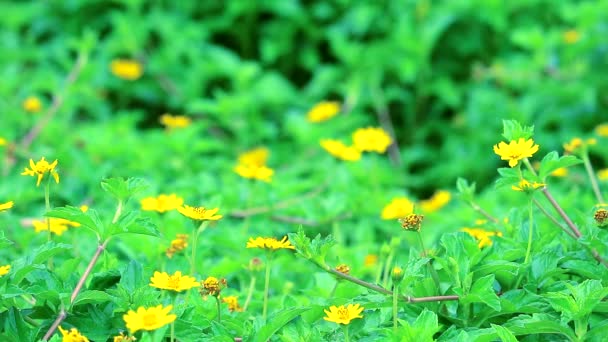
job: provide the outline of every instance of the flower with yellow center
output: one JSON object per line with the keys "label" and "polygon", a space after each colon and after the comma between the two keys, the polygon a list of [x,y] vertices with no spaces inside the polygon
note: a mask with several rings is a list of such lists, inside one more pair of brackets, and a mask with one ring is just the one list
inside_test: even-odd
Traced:
{"label": "flower with yellow center", "polygon": [[364,318],[361,314],[365,307],[362,307],[358,304],[350,304],[346,306],[342,305],[338,307],[334,306],[330,306],[329,310],[324,310],[327,316],[323,318],[324,320],[332,322],[339,324],[343,324],[348,325],[353,319],[360,318]]}
{"label": "flower with yellow center", "polygon": [[174,210],[183,205],[183,198],[179,197],[174,194],[167,195],[161,194],[157,197],[148,197],[144,198],[140,201],[142,210],[147,211],[156,211],[162,213],[169,211]]}
{"label": "flower with yellow center", "polygon": [[38,162],[34,163],[34,161],[30,158],[30,168],[25,168],[21,175],[32,176],[37,176],[37,187],[47,173],[53,177],[58,184],[59,182],[59,174],[55,170],[56,165],[57,167],[58,161],[56,160],[50,164],[47,162],[43,156]]}
{"label": "flower with yellow center", "polygon": [[564,149],[566,154],[572,154],[577,152],[582,148],[586,148],[589,146],[597,144],[597,140],[593,138],[590,138],[586,140],[582,140],[581,138],[575,137],[568,142],[563,144]]}
{"label": "flower with yellow center", "polygon": [[412,213],[414,209],[414,203],[405,197],[396,197],[398,198],[393,198],[391,202],[384,207],[381,213],[381,218],[384,220],[391,220],[401,218],[406,216]]}
{"label": "flower with yellow center", "polygon": [[173,275],[169,275],[168,273],[164,272],[160,272],[156,271],[153,276],[150,280],[151,282],[149,285],[156,288],[170,290],[174,291],[179,292],[200,286],[200,283],[193,277],[187,276],[183,276],[180,271],[176,271]]}
{"label": "flower with yellow center", "polygon": [[238,312],[242,312],[243,310],[240,306],[238,302],[238,298],[235,296],[225,296],[227,297],[222,297],[222,302],[226,303],[230,312],[234,312],[234,311]]}
{"label": "flower with yellow center", "polygon": [[260,180],[268,183],[272,181],[272,177],[274,173],[273,169],[263,165],[262,166],[252,165],[239,164],[233,169],[237,174],[242,177],[248,179]]}
{"label": "flower with yellow center", "polygon": [[538,151],[539,147],[538,145],[535,145],[533,139],[524,140],[526,139],[521,138],[517,141],[512,141],[508,144],[501,142],[493,147],[495,153],[501,157],[501,160],[509,160],[509,167],[514,167],[518,164],[519,160],[526,158],[532,157],[532,155]]}
{"label": "flower with yellow center", "polygon": [[174,306],[170,305],[163,308],[162,304],[157,306],[149,308],[139,307],[136,312],[130,309],[127,314],[122,315],[127,327],[131,333],[141,330],[155,330],[165,325],[173,322],[176,318],[176,314],[168,314]]}
{"label": "flower with yellow center", "polygon": [[493,242],[489,237],[495,236],[502,237],[502,232],[492,232],[477,228],[462,228],[461,231],[465,232],[477,240],[479,249],[489,246],[491,246]]}
{"label": "flower with yellow center", "polygon": [[171,246],[167,248],[166,252],[167,258],[171,258],[175,255],[174,254],[185,249],[188,245],[188,235],[186,234],[177,234],[176,239],[172,240],[170,245]]}
{"label": "flower with yellow center", "polygon": [[242,153],[238,157],[238,164],[247,166],[251,165],[258,166],[262,166],[266,165],[270,153],[268,149],[264,147],[259,147],[247,151]]}
{"label": "flower with yellow center", "polygon": [[254,239],[250,237],[246,245],[246,248],[258,248],[271,250],[284,249],[295,249],[295,248],[288,239],[285,235],[280,241],[275,238],[271,237],[258,237]]}
{"label": "flower with yellow center", "polygon": [[72,328],[68,331],[59,326],[59,329],[63,337],[61,342],[89,342],[89,341],[85,336],[80,334],[78,330],[76,328]]}
{"label": "flower with yellow center", "polygon": [[9,273],[11,268],[11,265],[3,265],[5,266],[0,266],[0,276],[3,276]]}
{"label": "flower with yellow center", "polygon": [[348,275],[350,271],[350,267],[346,264],[341,264],[335,267],[336,271],[340,272],[341,273],[346,274]]}
{"label": "flower with yellow center", "polygon": [[580,37],[580,36],[579,32],[573,29],[565,31],[562,35],[562,40],[567,44],[573,44],[579,41]]}
{"label": "flower with yellow center", "polygon": [[315,105],[307,114],[307,120],[312,123],[317,123],[329,120],[335,116],[340,112],[340,103],[335,101],[324,101]]}
{"label": "flower with yellow center", "polygon": [[215,221],[220,219],[224,216],[220,215],[216,215],[220,208],[208,209],[201,207],[194,207],[186,205],[181,206],[176,208],[181,214],[194,220],[203,221]]}
{"label": "flower with yellow center", "polygon": [[602,169],[598,171],[597,175],[599,180],[604,181],[604,180],[608,180],[608,168],[604,169]]}
{"label": "flower with yellow center", "polygon": [[7,210],[13,207],[14,203],[13,201],[9,201],[5,203],[0,203],[0,212]]}
{"label": "flower with yellow center", "polygon": [[40,99],[38,97],[34,96],[29,96],[22,102],[22,106],[25,111],[32,113],[36,113],[40,111],[42,107],[42,103]]}
{"label": "flower with yellow center", "polygon": [[388,133],[384,129],[377,127],[358,128],[352,135],[353,145],[359,150],[369,152],[385,153],[387,149],[392,143],[392,139]]}
{"label": "flower with yellow center", "polygon": [[79,223],[59,218],[47,218],[43,220],[33,220],[32,223],[36,233],[49,230],[56,235],[60,236],[70,227],[79,227],[80,225]]}
{"label": "flower with yellow center", "polygon": [[338,140],[328,139],[322,139],[320,142],[321,147],[325,150],[331,155],[336,158],[345,161],[358,161],[361,157],[361,153],[358,149],[353,146],[347,146]]}
{"label": "flower with yellow center", "polygon": [[125,336],[123,332],[120,332],[120,335],[114,336],[113,338],[113,342],[131,342],[136,341],[136,338],[133,336]]}
{"label": "flower with yellow center", "polygon": [[421,215],[412,213],[403,218],[398,219],[401,225],[404,230],[420,231],[422,222],[424,218],[424,215]]}
{"label": "flower with yellow center", "polygon": [[420,204],[421,209],[426,212],[433,212],[438,210],[446,205],[450,201],[451,197],[451,192],[443,190],[439,190],[434,193],[432,197],[426,200],[421,201]]}
{"label": "flower with yellow center", "polygon": [[595,127],[595,132],[598,136],[603,137],[608,137],[608,123],[603,123]]}
{"label": "flower with yellow center", "polygon": [[521,179],[518,185],[518,186],[513,185],[511,188],[512,188],[512,190],[525,192],[526,191],[536,190],[537,189],[545,186],[546,184],[545,183],[541,183],[535,182],[531,183],[525,179]]}
{"label": "flower with yellow center", "polygon": [[129,59],[114,59],[110,65],[110,69],[112,73],[119,78],[131,81],[139,79],[143,73],[143,67],[141,63],[135,60]]}
{"label": "flower with yellow center", "polygon": [[168,113],[164,113],[160,118],[160,122],[168,131],[175,129],[188,127],[192,122],[190,118],[186,116],[180,115],[172,115]]}

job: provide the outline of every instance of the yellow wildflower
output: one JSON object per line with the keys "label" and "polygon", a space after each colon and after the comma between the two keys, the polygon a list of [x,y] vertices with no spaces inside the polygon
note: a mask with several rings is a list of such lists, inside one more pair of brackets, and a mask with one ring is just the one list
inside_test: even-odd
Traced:
{"label": "yellow wildflower", "polygon": [[226,303],[228,306],[229,311],[234,312],[234,311],[239,312],[243,311],[243,309],[239,306],[238,299],[236,296],[227,296],[222,298],[222,302]]}
{"label": "yellow wildflower", "polygon": [[594,214],[594,219],[599,227],[603,227],[607,225],[608,223],[608,210],[607,210],[603,208],[599,208]]}
{"label": "yellow wildflower", "polygon": [[116,76],[122,79],[133,81],[138,79],[142,76],[143,72],[143,67],[141,63],[135,60],[129,59],[114,59],[110,65],[111,72]]}
{"label": "yellow wildflower", "polygon": [[324,310],[327,316],[323,319],[328,321],[333,322],[340,324],[349,324],[352,319],[359,318],[363,318],[361,312],[365,309],[358,304],[350,304],[347,306],[341,305],[340,307],[330,306],[329,310]]}
{"label": "yellow wildflower", "polygon": [[348,275],[350,271],[350,267],[346,264],[340,264],[334,269],[339,272]]}
{"label": "yellow wildflower", "polygon": [[580,37],[580,36],[579,32],[573,29],[565,31],[562,35],[562,40],[567,44],[573,44],[579,41]]}
{"label": "yellow wildflower", "polygon": [[552,171],[550,175],[556,177],[564,177],[568,175],[568,169],[564,167],[562,167],[557,169],[553,171]]}
{"label": "yellow wildflower", "polygon": [[599,180],[605,181],[603,180],[608,180],[608,168],[604,169],[599,170],[597,175]]}
{"label": "yellow wildflower", "polygon": [[63,337],[61,342],[89,342],[89,341],[85,336],[80,334],[78,330],[75,328],[71,328],[68,333],[68,331],[63,329],[60,325],[59,329]]}
{"label": "yellow wildflower", "polygon": [[13,201],[9,201],[5,203],[0,203],[0,212],[7,210],[13,207],[14,203]]}
{"label": "yellow wildflower", "polygon": [[421,215],[412,213],[403,218],[400,218],[399,221],[401,225],[404,230],[411,230],[420,231],[422,222],[425,216]]}
{"label": "yellow wildflower", "polygon": [[172,130],[178,128],[183,128],[187,127],[191,124],[191,120],[189,117],[181,115],[172,115],[167,113],[160,116],[160,123],[168,130]]}
{"label": "yellow wildflower", "polygon": [[528,191],[537,189],[542,187],[546,185],[545,183],[541,183],[535,182],[531,183],[525,179],[521,179],[518,185],[518,186],[513,185],[511,188],[516,191]]}
{"label": "yellow wildflower", "polygon": [[174,194],[167,195],[161,194],[157,197],[146,197],[140,201],[142,210],[147,211],[156,211],[162,213],[168,211],[174,210],[183,205],[183,198],[179,197]]}
{"label": "yellow wildflower", "polygon": [[338,114],[340,110],[340,103],[333,101],[324,101],[315,105],[307,114],[307,119],[309,122],[316,123],[326,121],[330,119]]}
{"label": "yellow wildflower", "polygon": [[34,96],[29,96],[22,102],[22,106],[24,110],[31,113],[35,113],[40,111],[42,107],[42,103],[40,99],[38,97]]}
{"label": "yellow wildflower", "polygon": [[205,279],[202,283],[203,290],[202,288],[201,293],[204,296],[208,295],[215,296],[219,296],[222,289],[227,286],[226,280],[224,279],[219,280],[219,279],[215,277],[209,276],[209,277]]}
{"label": "yellow wildflower", "polygon": [[114,336],[113,338],[113,342],[132,342],[136,340],[137,339],[133,336],[125,336],[123,332],[120,332],[120,335]]}
{"label": "yellow wildflower", "polygon": [[392,280],[396,283],[398,284],[404,277],[404,272],[402,268],[398,266],[395,266],[392,271]]}
{"label": "yellow wildflower", "polygon": [[0,138],[0,146],[4,146],[7,145],[8,141],[5,138],[1,137]]}
{"label": "yellow wildflower", "polygon": [[180,271],[176,271],[173,275],[169,275],[168,273],[155,271],[154,275],[150,278],[151,283],[149,285],[152,287],[180,292],[191,288],[200,286],[200,283],[193,277],[182,275]]}
{"label": "yellow wildflower", "polygon": [[461,231],[465,232],[471,236],[478,241],[478,246],[480,249],[492,245],[492,241],[489,237],[496,236],[502,237],[502,232],[492,232],[477,228],[462,228]]}
{"label": "yellow wildflower", "polygon": [[381,214],[381,218],[385,220],[391,220],[401,218],[406,216],[412,213],[414,208],[414,203],[405,197],[396,197],[398,198],[393,198],[391,202],[384,207]]}
{"label": "yellow wildflower", "polygon": [[170,245],[171,246],[166,249],[166,254],[168,258],[172,258],[175,253],[185,249],[188,245],[188,235],[186,234],[177,234],[176,239],[172,240]]}
{"label": "yellow wildflower", "polygon": [[370,152],[385,153],[387,149],[392,143],[392,139],[384,129],[377,127],[358,128],[352,135],[352,138],[354,145],[358,150]]}
{"label": "yellow wildflower", "polygon": [[88,211],[89,207],[89,206],[84,204],[80,206],[80,210],[84,213],[86,213]]}
{"label": "yellow wildflower", "polygon": [[585,141],[584,141],[580,138],[576,137],[572,139],[571,140],[571,141],[563,144],[564,149],[566,154],[571,154],[576,152],[581,148],[585,148],[588,146],[597,144],[597,140],[593,138],[590,138]]}
{"label": "yellow wildflower", "polygon": [[11,265],[3,265],[5,266],[0,266],[0,277],[5,275],[9,273],[11,268]]}
{"label": "yellow wildflower", "polygon": [[439,190],[434,193],[432,197],[426,200],[421,201],[420,204],[421,209],[426,212],[433,212],[438,210],[446,205],[450,201],[451,197],[451,192],[443,190]]}
{"label": "yellow wildflower", "polygon": [[295,248],[288,239],[286,235],[280,241],[272,237],[269,238],[265,237],[258,237],[254,239],[250,237],[246,245],[246,248],[256,248],[276,250],[279,249],[295,249]]}
{"label": "yellow wildflower", "polygon": [[517,141],[512,141],[508,144],[501,142],[493,147],[495,153],[501,157],[501,160],[509,160],[509,166],[513,167],[517,165],[519,160],[526,158],[532,157],[532,155],[538,151],[539,147],[538,145],[535,145],[533,139],[524,140],[526,139],[521,138]]}
{"label": "yellow wildflower", "polygon": [[60,236],[70,227],[79,227],[80,225],[79,223],[59,218],[47,218],[42,221],[40,220],[33,220],[32,223],[34,227],[36,233],[43,231],[49,231],[49,220],[50,222],[50,231],[56,235]]}
{"label": "yellow wildflower", "polygon": [[369,267],[374,265],[377,264],[378,260],[378,256],[375,254],[369,254],[365,256],[364,261],[364,266]]}
{"label": "yellow wildflower", "polygon": [[201,221],[210,220],[214,221],[222,218],[222,215],[216,215],[220,208],[208,209],[201,207],[193,207],[186,205],[184,205],[176,208],[183,215],[192,219]]}
{"label": "yellow wildflower", "polygon": [[249,165],[239,164],[233,170],[240,176],[247,179],[253,179],[260,180],[266,182],[271,182],[273,174],[274,174],[274,170],[266,166]]}
{"label": "yellow wildflower", "polygon": [[608,123],[603,123],[597,126],[596,125],[595,131],[598,136],[603,137],[608,137]]}
{"label": "yellow wildflower", "polygon": [[47,172],[55,179],[56,183],[59,183],[59,174],[54,170],[57,165],[58,161],[56,160],[50,164],[46,161],[43,156],[39,161],[35,163],[31,158],[30,161],[30,169],[25,168],[21,175],[33,176],[37,176],[37,185],[38,187],[44,176]]}
{"label": "yellow wildflower", "polygon": [[140,330],[155,330],[176,320],[176,314],[168,314],[174,306],[170,305],[163,308],[162,304],[157,306],[149,308],[139,307],[136,312],[130,309],[127,314],[122,315],[128,329],[133,333]]}
{"label": "yellow wildflower", "polygon": [[331,155],[338,159],[346,161],[356,161],[360,160],[361,156],[361,152],[353,146],[347,146],[338,140],[328,139],[322,139],[320,142],[321,147],[325,150]]}
{"label": "yellow wildflower", "polygon": [[264,147],[259,147],[247,151],[242,153],[238,157],[238,163],[242,165],[250,166],[251,165],[260,167],[266,165],[269,155],[269,150]]}

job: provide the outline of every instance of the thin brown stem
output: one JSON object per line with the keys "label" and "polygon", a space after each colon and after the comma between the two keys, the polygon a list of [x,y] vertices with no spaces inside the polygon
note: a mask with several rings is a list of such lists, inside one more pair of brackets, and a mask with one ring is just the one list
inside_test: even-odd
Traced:
{"label": "thin brown stem", "polygon": [[577,238],[581,237],[582,235],[580,231],[576,226],[571,220],[561,207],[556,201],[549,191],[547,187],[542,187],[541,191],[549,201],[554,208],[557,212],[564,220],[568,226],[572,231],[576,237]]}
{"label": "thin brown stem", "polygon": [[496,224],[498,224],[500,221],[496,218],[487,212],[476,203],[471,201],[470,203],[469,203],[472,208],[486,218]]}
{"label": "thin brown stem", "polygon": [[292,206],[317,195],[323,191],[328,184],[324,184],[308,192],[298,196],[284,200],[275,204],[276,205],[268,206],[256,207],[247,209],[239,210],[235,210],[230,213],[230,216],[237,218],[246,218],[250,216],[267,213],[279,209],[283,209]]}
{"label": "thin brown stem", "polygon": [[576,239],[576,236],[565,227],[544,208],[535,198],[531,198],[539,210],[557,226],[563,231],[571,237],[575,239]]}
{"label": "thin brown stem", "polygon": [[56,330],[64,319],[66,318],[67,314],[63,308],[62,308],[58,316],[53,323],[43,338],[43,341],[48,341],[52,335]]}

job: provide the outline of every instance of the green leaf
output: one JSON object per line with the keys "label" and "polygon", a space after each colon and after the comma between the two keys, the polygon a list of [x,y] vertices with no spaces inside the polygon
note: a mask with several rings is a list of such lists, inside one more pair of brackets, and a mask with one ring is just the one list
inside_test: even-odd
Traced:
{"label": "green leaf", "polygon": [[152,222],[150,218],[144,217],[139,217],[140,213],[137,211],[131,211],[122,214],[116,223],[111,225],[109,230],[111,235],[116,235],[128,233],[146,235],[160,237],[161,233],[157,230],[156,225]]}
{"label": "green leaf", "polygon": [[563,156],[558,158],[558,152],[552,151],[545,156],[542,160],[540,164],[539,173],[539,178],[543,181],[549,176],[551,172],[563,167],[567,167],[581,163],[583,162],[576,157],[572,155]]}
{"label": "green leaf", "polygon": [[523,126],[516,120],[503,120],[503,137],[508,141],[516,141],[521,138],[527,139],[532,137],[534,130],[534,126]]}
{"label": "green leaf", "polygon": [[460,303],[464,304],[473,303],[483,303],[487,305],[496,311],[500,311],[501,306],[500,301],[494,290],[493,286],[495,279],[495,275],[491,274],[478,279],[473,284],[468,294],[460,299]]}
{"label": "green leaf", "polygon": [[513,334],[513,333],[506,328],[498,325],[492,324],[491,323],[491,327],[494,328],[494,329],[501,340],[503,342],[518,342],[517,338]]}
{"label": "green leaf", "polygon": [[92,303],[106,303],[111,301],[113,297],[107,293],[103,291],[93,290],[89,290],[79,293],[74,301],[73,306],[82,305]]}
{"label": "green leaf", "polygon": [[249,341],[254,342],[266,342],[282,327],[298,316],[310,309],[309,307],[300,307],[296,308],[291,308],[285,309],[269,317],[268,322],[264,325],[256,332],[254,333],[252,337]]}
{"label": "green leaf", "polygon": [[470,184],[469,184],[467,180],[459,177],[456,183],[457,189],[461,197],[465,202],[469,202],[473,201],[473,198],[475,193],[476,187],[476,183],[474,182]]}
{"label": "green leaf", "polygon": [[146,181],[140,178],[129,178],[126,180],[121,177],[115,177],[102,180],[101,184],[102,190],[109,192],[113,196],[120,201],[126,201],[129,197],[134,195],[149,187]]}
{"label": "green leaf", "polygon": [[404,322],[402,327],[398,330],[398,336],[403,337],[405,341],[433,342],[433,336],[439,331],[438,318],[434,312],[430,311],[425,308],[416,319],[413,324],[406,322]]}
{"label": "green leaf", "polygon": [[96,210],[92,209],[87,210],[87,212],[82,212],[79,208],[71,206],[67,206],[61,207],[54,208],[45,214],[45,216],[49,217],[65,219],[71,221],[79,223],[82,227],[90,230],[94,232],[100,236],[102,236],[104,231],[104,225],[99,216]]}
{"label": "green leaf", "polygon": [[520,180],[520,174],[518,168],[498,168],[498,172],[500,176],[495,183],[495,188],[498,189],[518,184]]}
{"label": "green leaf", "polygon": [[37,269],[43,269],[46,267],[42,264],[46,263],[49,258],[60,253],[63,253],[72,249],[71,245],[60,243],[56,243],[51,241],[37,248],[27,255],[13,262],[11,270],[13,284],[18,284],[31,272]]}
{"label": "green leaf", "polygon": [[508,329],[516,335],[537,334],[541,334],[545,333],[550,334],[560,334],[566,336],[569,340],[574,341],[578,339],[570,327],[560,323],[558,318],[547,314],[535,314],[533,315],[521,315],[510,320],[502,326]]}

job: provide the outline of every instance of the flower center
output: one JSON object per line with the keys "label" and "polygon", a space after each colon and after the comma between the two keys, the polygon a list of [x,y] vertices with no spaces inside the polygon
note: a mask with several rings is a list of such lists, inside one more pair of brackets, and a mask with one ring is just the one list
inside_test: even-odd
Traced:
{"label": "flower center", "polygon": [[347,309],[345,308],[339,308],[337,313],[339,318],[343,320],[348,320],[349,316],[349,313]]}
{"label": "flower center", "polygon": [[176,276],[170,276],[167,282],[167,286],[170,288],[174,289],[178,289],[179,288],[180,278]]}
{"label": "flower center", "polygon": [[142,321],[143,319],[144,326],[149,327],[151,327],[157,325],[158,321],[156,315],[153,313],[149,313],[144,315]]}

